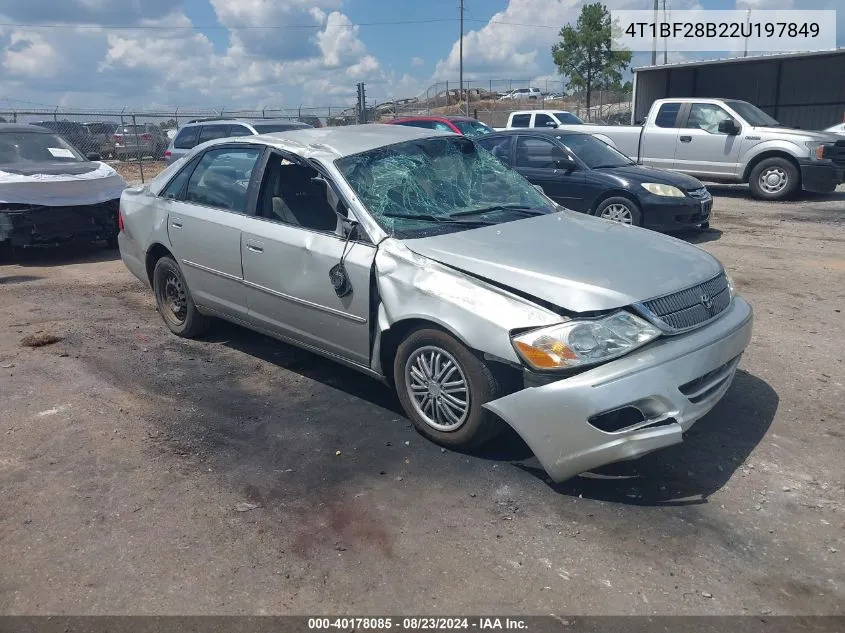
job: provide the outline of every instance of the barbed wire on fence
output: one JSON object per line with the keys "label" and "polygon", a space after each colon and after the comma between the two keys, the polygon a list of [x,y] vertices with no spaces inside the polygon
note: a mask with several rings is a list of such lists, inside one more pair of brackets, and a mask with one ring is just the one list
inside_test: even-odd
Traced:
{"label": "barbed wire on fence", "polygon": [[39,124],[57,133],[86,155],[97,155],[103,160],[136,161],[144,181],[143,162],[163,160],[168,147],[180,128],[190,121],[216,119],[282,119],[303,122],[316,127],[347,125],[363,122],[384,122],[400,116],[467,114],[495,128],[505,127],[510,113],[517,110],[534,109],[566,110],[588,122],[626,124],[631,122],[632,94],[625,92],[597,90],[591,94],[591,107],[587,109],[585,94],[564,95],[562,82],[551,80],[540,81],[501,79],[464,82],[463,91],[457,82],[444,81],[434,84],[415,97],[368,103],[364,113],[355,106],[266,107],[253,109],[218,107],[200,108],[98,109],[55,106],[49,107],[3,99],[8,107],[0,110],[0,122]]}

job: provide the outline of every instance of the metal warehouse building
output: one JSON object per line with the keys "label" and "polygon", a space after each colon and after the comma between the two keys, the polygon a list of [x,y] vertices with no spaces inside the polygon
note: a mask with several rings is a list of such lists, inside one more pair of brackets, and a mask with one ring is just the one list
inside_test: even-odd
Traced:
{"label": "metal warehouse building", "polygon": [[669,97],[734,98],[744,100],[756,105],[785,125],[806,129],[823,129],[845,120],[845,48],[825,51],[769,55],[642,67],[634,69],[633,121],[642,121],[654,100]]}

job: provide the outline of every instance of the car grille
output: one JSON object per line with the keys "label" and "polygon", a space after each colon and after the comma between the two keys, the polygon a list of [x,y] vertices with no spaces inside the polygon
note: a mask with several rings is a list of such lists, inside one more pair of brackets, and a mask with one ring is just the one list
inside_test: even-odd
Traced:
{"label": "car grille", "polygon": [[689,197],[701,200],[709,199],[710,195],[708,190],[704,187],[697,189],[688,191],[687,194]]}
{"label": "car grille", "polygon": [[721,274],[699,285],[668,295],[646,301],[638,306],[643,314],[664,331],[675,333],[698,327],[716,317],[728,307],[731,300],[731,296],[726,275]]}
{"label": "car grille", "polygon": [[739,355],[721,366],[710,372],[702,376],[679,387],[679,389],[691,402],[696,403],[702,402],[714,394],[727,383],[728,383],[733,376],[740,359]]}
{"label": "car grille", "polygon": [[825,156],[836,162],[845,162],[845,141],[837,141],[834,146],[828,149]]}

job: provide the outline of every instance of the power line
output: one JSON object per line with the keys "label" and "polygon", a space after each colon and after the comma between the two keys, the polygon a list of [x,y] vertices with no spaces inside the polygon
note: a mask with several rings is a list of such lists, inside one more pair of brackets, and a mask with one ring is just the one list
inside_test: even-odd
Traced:
{"label": "power line", "polygon": [[[240,25],[236,26],[214,25],[117,25],[38,23],[22,23],[4,22],[0,23],[0,27],[38,29],[77,29],[100,30],[150,30],[154,31],[195,30],[205,31],[214,30],[280,30],[312,29],[349,28],[376,26],[392,26],[458,22],[461,18],[443,18],[441,19],[364,22],[349,24],[320,24],[306,25],[302,24],[286,25]],[[506,21],[465,18],[466,22],[503,25],[527,28],[559,29],[559,26],[536,24],[519,23]]]}

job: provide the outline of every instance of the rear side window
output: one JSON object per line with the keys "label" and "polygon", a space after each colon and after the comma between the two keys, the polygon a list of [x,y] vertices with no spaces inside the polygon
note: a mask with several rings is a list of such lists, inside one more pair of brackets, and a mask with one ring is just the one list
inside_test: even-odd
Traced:
{"label": "rear side window", "polygon": [[519,114],[512,117],[511,127],[518,127],[525,128],[529,127],[531,114]]}
{"label": "rear side window", "polygon": [[183,127],[174,140],[174,147],[178,149],[191,149],[197,145],[200,128],[199,126]]}
{"label": "rear side window", "polygon": [[410,127],[415,127],[429,129],[433,129],[433,121],[402,121],[397,124],[400,125]]}
{"label": "rear side window", "polygon": [[249,128],[245,126],[241,125],[232,125],[228,134],[230,136],[249,136],[253,135]]}
{"label": "rear side window", "polygon": [[488,151],[505,164],[509,164],[510,153],[511,137],[483,138],[476,140],[476,143]]}
{"label": "rear side window", "polygon": [[253,168],[262,152],[257,149],[222,149],[206,151],[191,176],[187,186],[185,200],[194,203],[228,210],[240,213],[246,213],[248,187]]}
{"label": "rear side window", "polygon": [[161,198],[174,199],[178,199],[179,195],[181,192],[197,161],[193,160],[180,171],[171,181],[163,191],[159,194]]}
{"label": "rear side window", "polygon": [[225,138],[229,136],[230,125],[207,125],[202,127],[199,138],[199,142],[200,144],[208,141],[220,138]]}
{"label": "rear side window", "polygon": [[665,103],[661,105],[656,117],[655,123],[658,127],[667,128],[671,128],[678,127],[676,123],[681,104],[679,103]]}

